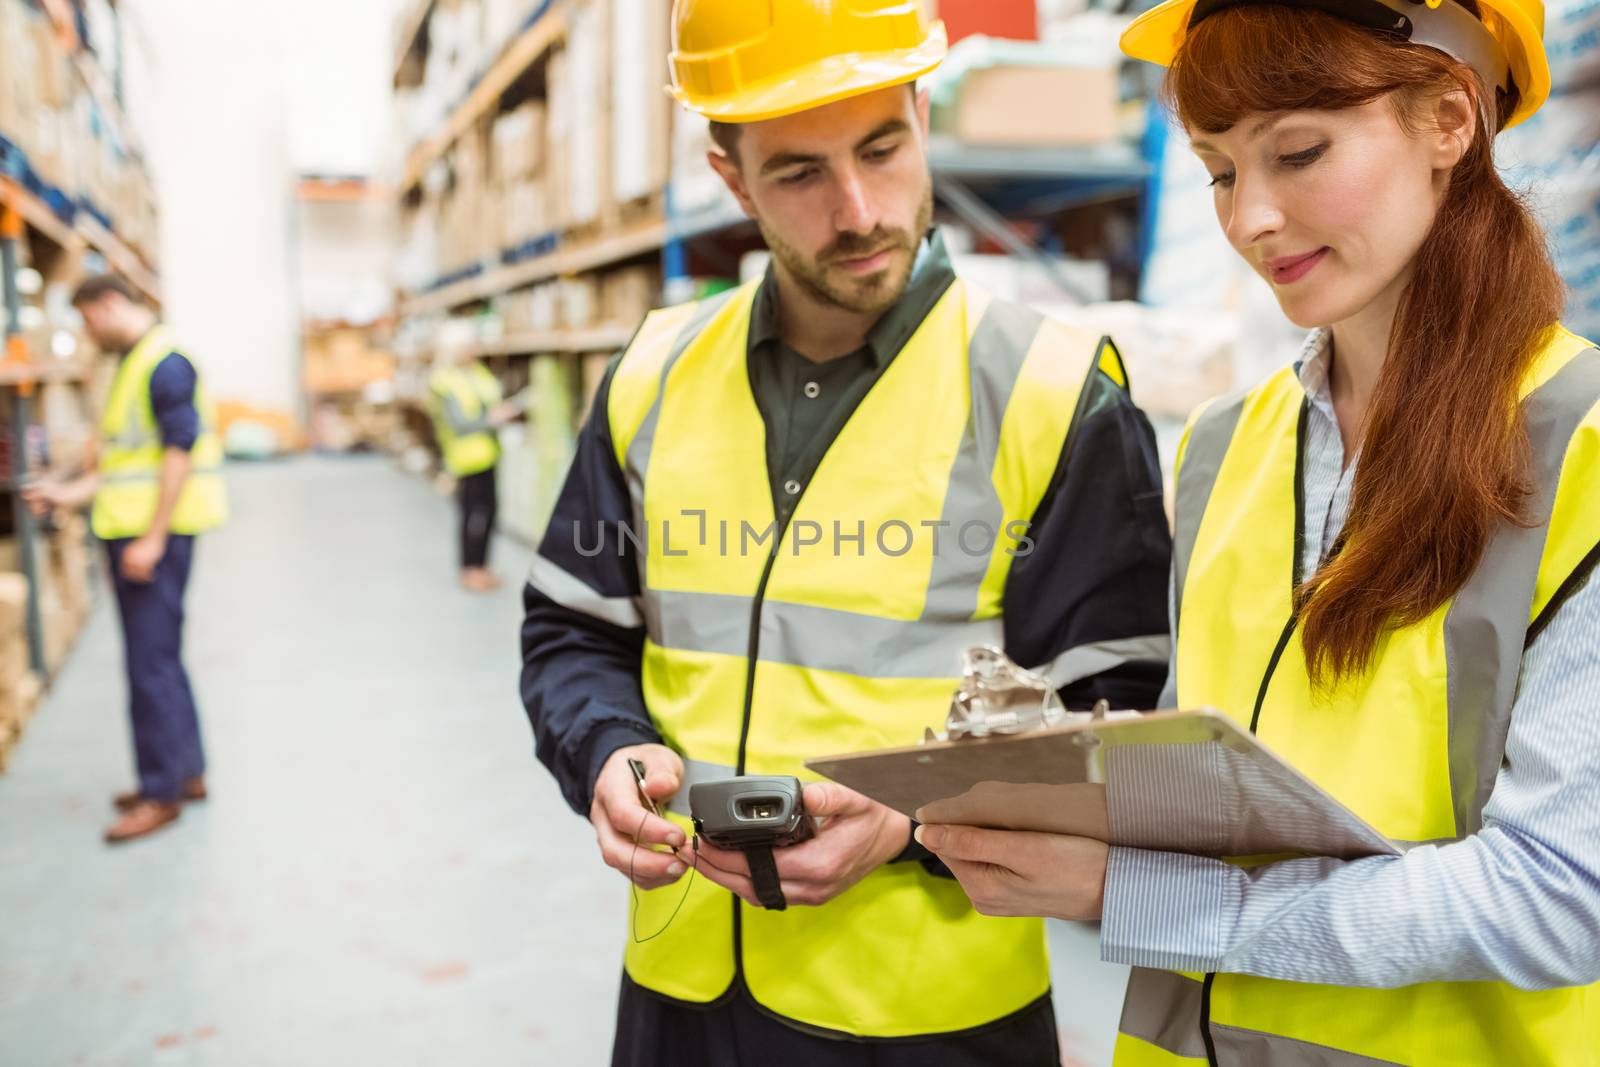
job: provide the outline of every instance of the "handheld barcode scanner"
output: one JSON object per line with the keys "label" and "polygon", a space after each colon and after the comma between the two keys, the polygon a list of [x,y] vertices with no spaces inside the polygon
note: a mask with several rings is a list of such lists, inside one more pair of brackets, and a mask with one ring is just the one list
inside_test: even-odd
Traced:
{"label": "handheld barcode scanner", "polygon": [[710,843],[725,849],[745,852],[758,898],[768,910],[783,910],[786,906],[772,856],[772,849],[797,844],[814,836],[815,821],[804,813],[802,783],[793,776],[749,776],[691,785],[689,798],[694,831]]}

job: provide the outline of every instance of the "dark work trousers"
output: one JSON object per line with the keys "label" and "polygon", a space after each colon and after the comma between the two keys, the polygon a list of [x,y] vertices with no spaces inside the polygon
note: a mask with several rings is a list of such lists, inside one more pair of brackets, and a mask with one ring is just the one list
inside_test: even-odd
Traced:
{"label": "dark work trousers", "polygon": [[462,569],[487,567],[490,542],[495,528],[497,508],[496,468],[492,467],[485,471],[460,477],[458,484],[458,499],[460,510],[460,552]]}
{"label": "dark work trousers", "polygon": [[767,1015],[754,1004],[741,986],[714,1008],[689,1007],[653,995],[623,975],[612,1064],[616,1067],[1058,1067],[1061,1061],[1052,1001],[1049,995],[1004,1020],[976,1030],[925,1040],[856,1041],[815,1035],[797,1030]]}
{"label": "dark work trousers", "polygon": [[149,584],[126,580],[121,571],[121,556],[131,540],[122,539],[105,542],[123,631],[126,669],[129,687],[131,723],[141,795],[160,801],[178,801],[185,781],[204,775],[205,761],[196,705],[181,655],[185,592],[194,550],[193,536],[169,535],[165,553]]}

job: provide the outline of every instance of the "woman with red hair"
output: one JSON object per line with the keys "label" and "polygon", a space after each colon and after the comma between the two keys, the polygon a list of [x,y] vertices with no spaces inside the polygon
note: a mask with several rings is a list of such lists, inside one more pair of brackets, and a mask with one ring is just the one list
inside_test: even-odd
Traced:
{"label": "woman with red hair", "polygon": [[1600,556],[1600,351],[1558,325],[1565,294],[1536,221],[1494,170],[1492,137],[1536,111],[1548,93],[1541,0],[1169,0],[1135,20],[1122,40],[1129,55],[1170,66],[1163,93],[1212,176],[1217,216],[1232,246],[1272,287],[1287,317],[1312,331],[1296,363],[1243,394],[1211,403],[1193,417],[1179,452],[1173,600],[1176,647],[1170,702],[1222,708],[1403,849],[1403,854],[1348,860],[1296,858],[1245,866],[1203,857],[1107,846],[1086,838],[929,825],[918,832],[985,912],[1102,920],[1102,956],[1134,966],[1117,1045],[1117,1064],[1600,1064],[1600,719],[1600,583],[1587,582]]}

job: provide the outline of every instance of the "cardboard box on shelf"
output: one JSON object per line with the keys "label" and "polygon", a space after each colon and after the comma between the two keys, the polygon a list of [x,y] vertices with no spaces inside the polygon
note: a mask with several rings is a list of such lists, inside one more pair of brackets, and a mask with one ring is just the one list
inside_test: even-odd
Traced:
{"label": "cardboard box on shelf", "polygon": [[660,88],[669,82],[667,63],[670,46],[670,6],[666,4],[637,5],[630,0],[611,0],[610,72],[610,143],[612,196],[618,203],[649,196],[664,189],[670,176],[673,102]]}
{"label": "cardboard box on shelf", "polygon": [[[1104,144],[1117,140],[1118,81],[1114,65],[1099,67],[1037,66],[999,66],[967,73],[954,108],[941,116],[938,129],[970,144],[1015,146]],[[1038,108],[1040,100],[1072,101],[1071,107]]]}
{"label": "cardboard box on shelf", "polygon": [[599,306],[599,283],[595,274],[585,274],[559,279],[559,320],[561,329],[584,329],[594,324]]}
{"label": "cardboard box on shelf", "polygon": [[568,165],[570,132],[573,124],[572,88],[568,72],[571,66],[567,51],[557,49],[547,59],[547,109],[544,158],[552,163],[544,172],[545,205],[551,227],[558,230],[567,228],[570,219],[569,190],[571,169]]}
{"label": "cardboard box on shelf", "polygon": [[12,691],[29,671],[29,655],[26,641],[21,634],[0,635],[0,693]]}
{"label": "cardboard box on shelf", "polygon": [[33,19],[32,24],[33,44],[35,56],[34,73],[36,98],[42,106],[53,108],[61,107],[68,103],[71,91],[71,83],[68,72],[68,62],[62,49],[57,45],[53,28],[47,19]]}
{"label": "cardboard box on shelf", "polygon": [[39,103],[37,99],[38,80],[35,75],[37,41],[34,35],[37,24],[44,21],[42,15],[30,9],[19,0],[0,0],[0,132],[26,151],[32,148],[34,119]]}
{"label": "cardboard box on shelf", "polygon": [[303,430],[295,415],[287,411],[252,406],[241,402],[223,400],[217,402],[217,423],[219,432],[231,454],[247,445],[249,450],[245,454],[257,459],[263,454],[262,445],[269,445],[265,455],[281,454],[301,449],[305,443]]}
{"label": "cardboard box on shelf", "polygon": [[374,382],[392,380],[394,373],[394,359],[389,353],[372,346],[365,330],[351,328],[324,332],[309,332],[303,340],[305,389],[313,394],[322,393],[359,391]]}
{"label": "cardboard box on shelf", "polygon": [[537,174],[544,156],[546,133],[546,107],[541,101],[529,101],[499,116],[494,120],[491,137],[491,151],[494,179],[503,186]]}
{"label": "cardboard box on shelf", "polygon": [[546,187],[542,179],[537,177],[522,177],[501,189],[499,239],[502,249],[514,248],[550,232],[552,227],[547,209]]}
{"label": "cardboard box on shelf", "polygon": [[44,691],[41,679],[31,672],[24,672],[12,685],[0,690],[0,773],[5,770],[10,754],[37,709]]}
{"label": "cardboard box on shelf", "polygon": [[[1026,146],[1095,145],[1119,140],[1119,72],[1121,57],[1117,44],[1120,23],[1097,12],[1070,21],[1050,43],[971,36],[952,48],[946,62],[927,81],[932,101],[931,124],[934,131],[973,145]],[[1040,102],[1070,102],[1070,106],[1040,107]]]}
{"label": "cardboard box on shelf", "polygon": [[557,330],[561,324],[561,288],[559,282],[552,282],[539,283],[528,290],[527,329],[540,332]]}
{"label": "cardboard box on shelf", "polygon": [[581,363],[581,401],[578,421],[580,425],[587,419],[594,400],[614,353],[591,353],[583,355]]}
{"label": "cardboard box on shelf", "polygon": [[[579,4],[569,12],[565,63],[561,72],[567,83],[564,91],[567,127],[565,134],[568,170],[566,194],[567,225],[580,226],[601,220],[613,202],[611,196],[610,167],[608,47],[610,11],[606,4]],[[551,92],[556,91],[552,73]],[[563,157],[550,156],[553,161]]]}
{"label": "cardboard box on shelf", "polygon": [[[28,607],[28,578],[7,568],[4,562],[0,562],[0,642],[25,640],[24,635],[27,631]],[[5,542],[0,542],[0,551],[4,550]],[[8,537],[8,542],[14,546],[16,542]]]}
{"label": "cardboard box on shelf", "polygon": [[636,326],[656,304],[660,296],[661,284],[659,269],[648,266],[634,266],[611,271],[601,277],[601,322],[630,327]]}
{"label": "cardboard box on shelf", "polygon": [[673,203],[676,213],[687,215],[714,210],[720,206],[736,208],[736,202],[714,170],[706,163],[706,155],[715,149],[709,134],[709,124],[705,117],[680,107],[673,107],[672,119],[671,186]]}

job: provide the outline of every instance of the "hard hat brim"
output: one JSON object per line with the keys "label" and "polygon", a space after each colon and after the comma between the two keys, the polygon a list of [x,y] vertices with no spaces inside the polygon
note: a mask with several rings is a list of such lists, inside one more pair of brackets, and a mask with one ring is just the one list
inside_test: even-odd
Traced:
{"label": "hard hat brim", "polygon": [[[1508,26],[1515,38],[1515,43],[1503,41],[1520,96],[1517,108],[1507,121],[1505,129],[1523,122],[1543,105],[1550,92],[1550,73],[1540,30],[1520,7],[1505,0],[1480,0],[1480,9],[1492,12]],[[1197,0],[1167,0],[1133,19],[1120,38],[1121,50],[1131,58],[1169,67],[1182,46]]]}
{"label": "hard hat brim", "polygon": [[777,78],[751,85],[720,97],[690,94],[675,85],[669,91],[683,106],[714,121],[735,124],[763,121],[821,107],[844,99],[914,81],[938,68],[948,51],[947,36],[942,22],[935,22],[924,41],[914,49],[877,53],[848,53],[829,56]]}

